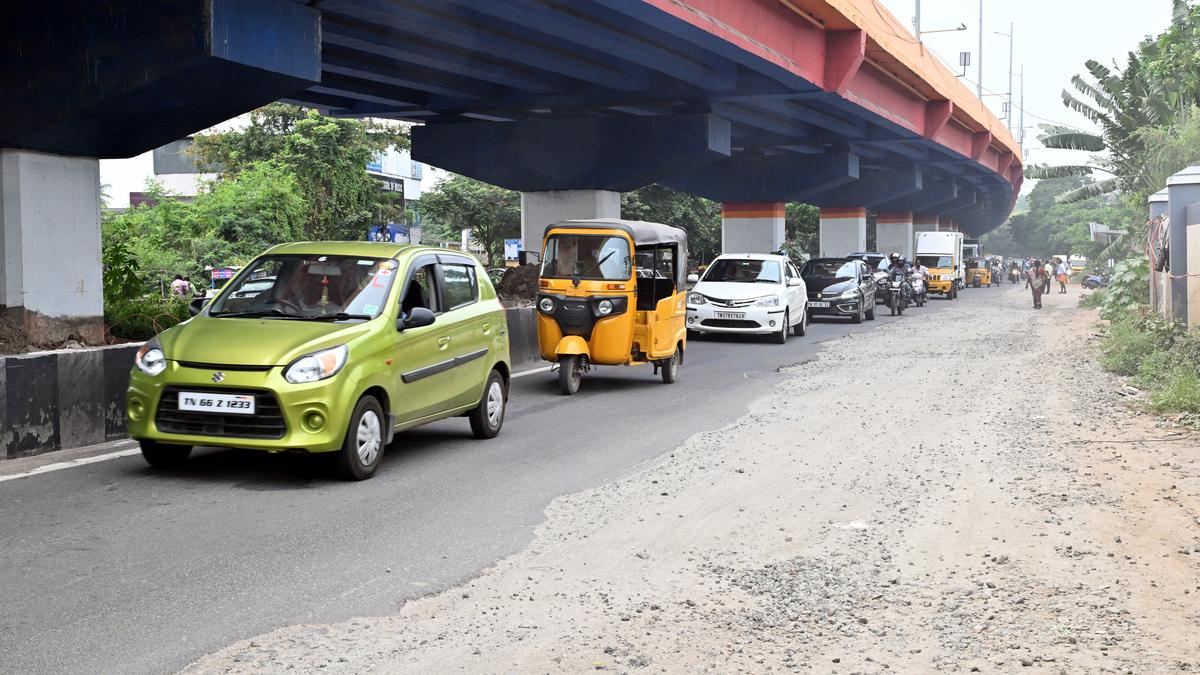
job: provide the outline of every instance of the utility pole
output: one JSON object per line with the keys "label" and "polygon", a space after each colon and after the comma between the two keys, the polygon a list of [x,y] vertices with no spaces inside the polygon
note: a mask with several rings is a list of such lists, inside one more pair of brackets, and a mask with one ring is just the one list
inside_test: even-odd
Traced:
{"label": "utility pole", "polygon": [[978,70],[977,83],[977,96],[982,100],[983,61],[983,0],[979,1],[979,43],[977,65]]}
{"label": "utility pole", "polygon": [[1019,138],[1019,143],[1023,157],[1025,150],[1024,143],[1025,137],[1024,112],[1024,67],[1022,64],[1020,74],[1021,83],[1020,92],[1020,105],[1019,126],[1019,130],[1018,134]]}
{"label": "utility pole", "polygon": [[914,23],[915,33],[919,43],[921,40],[921,0],[915,0],[915,6]]}
{"label": "utility pole", "polygon": [[1009,59],[1008,101],[1008,108],[1009,110],[1007,122],[1010,134],[1012,130],[1013,106],[1013,57],[1015,36],[1014,31],[1014,24],[1010,21],[1010,29],[1009,36],[1010,42]]}

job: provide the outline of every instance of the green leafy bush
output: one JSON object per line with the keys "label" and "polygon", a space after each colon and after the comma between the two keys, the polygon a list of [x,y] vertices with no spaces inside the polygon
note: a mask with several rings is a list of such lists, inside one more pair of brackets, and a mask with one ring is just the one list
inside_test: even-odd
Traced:
{"label": "green leafy bush", "polygon": [[1200,375],[1192,368],[1180,367],[1166,372],[1158,386],[1153,391],[1150,398],[1149,409],[1158,413],[1200,412]]}
{"label": "green leafy bush", "polygon": [[190,313],[186,302],[180,298],[164,300],[155,297],[110,302],[106,304],[104,318],[106,327],[110,337],[123,340],[145,340],[189,318]]}
{"label": "green leafy bush", "polygon": [[1104,301],[1101,307],[1101,317],[1114,322],[1129,315],[1139,306],[1149,302],[1149,265],[1147,257],[1139,256],[1122,261],[1115,267],[1111,282],[1104,295]]}
{"label": "green leafy bush", "polygon": [[1180,324],[1141,309],[1130,312],[1110,325],[1101,344],[1100,364],[1111,372],[1130,377],[1142,388],[1150,391],[1148,409],[1160,413],[1200,413],[1200,333],[1190,333]]}
{"label": "green leafy bush", "polygon": [[1079,303],[1080,307],[1088,309],[1102,308],[1106,295],[1105,289],[1098,289],[1083,296]]}

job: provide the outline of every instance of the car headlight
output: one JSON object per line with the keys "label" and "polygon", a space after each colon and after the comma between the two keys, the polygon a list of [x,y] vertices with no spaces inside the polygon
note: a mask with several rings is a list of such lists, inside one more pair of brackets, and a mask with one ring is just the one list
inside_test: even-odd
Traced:
{"label": "car headlight", "polygon": [[338,373],[345,364],[349,349],[344,345],[334,347],[303,356],[295,361],[285,370],[284,377],[288,382],[296,384],[313,382],[329,378]]}
{"label": "car headlight", "polygon": [[693,292],[688,295],[687,300],[687,304],[698,305],[702,305],[707,303],[707,299],[702,294]]}
{"label": "car headlight", "polygon": [[613,310],[613,303],[609,300],[601,300],[597,305],[597,313],[601,316],[605,316],[611,314]]}
{"label": "car headlight", "polygon": [[756,306],[765,306],[770,307],[779,306],[780,302],[778,296],[773,295],[760,298],[755,303]]}
{"label": "car headlight", "polygon": [[546,297],[540,299],[538,305],[540,310],[545,313],[552,313],[554,309],[554,302],[552,298]]}
{"label": "car headlight", "polygon": [[836,297],[840,299],[856,299],[859,292],[855,289],[851,289],[838,294]]}
{"label": "car headlight", "polygon": [[156,376],[164,371],[166,367],[166,358],[156,337],[145,343],[138,351],[135,356],[135,366],[144,373],[150,376]]}

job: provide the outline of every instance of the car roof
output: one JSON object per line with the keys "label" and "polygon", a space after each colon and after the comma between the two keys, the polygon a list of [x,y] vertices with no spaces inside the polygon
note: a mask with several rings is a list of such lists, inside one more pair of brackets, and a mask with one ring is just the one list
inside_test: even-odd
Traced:
{"label": "car roof", "polygon": [[763,260],[786,261],[790,261],[789,256],[777,254],[753,253],[724,253],[717,256],[714,260],[725,259]]}
{"label": "car roof", "polygon": [[473,257],[459,250],[409,244],[401,244],[386,242],[354,241],[309,241],[280,244],[270,248],[265,253],[280,255],[337,255],[382,258],[398,258],[406,253],[413,254],[427,252],[437,254],[455,254]]}

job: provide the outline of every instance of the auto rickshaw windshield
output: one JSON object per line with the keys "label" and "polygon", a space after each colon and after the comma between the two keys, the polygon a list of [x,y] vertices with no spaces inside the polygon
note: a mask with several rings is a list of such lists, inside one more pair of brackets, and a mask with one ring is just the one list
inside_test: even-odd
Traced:
{"label": "auto rickshaw windshield", "polygon": [[632,261],[628,242],[624,237],[603,235],[554,234],[547,241],[541,273],[542,277],[623,281],[632,278]]}

